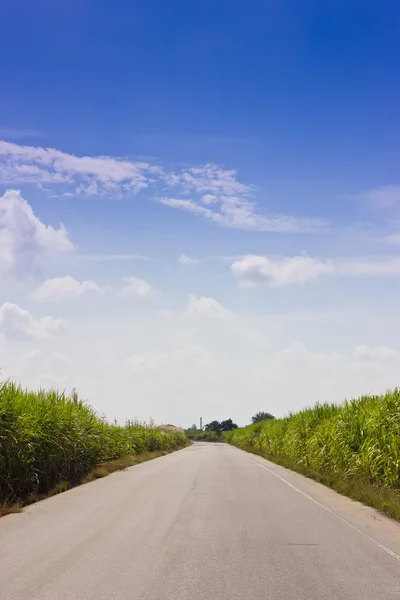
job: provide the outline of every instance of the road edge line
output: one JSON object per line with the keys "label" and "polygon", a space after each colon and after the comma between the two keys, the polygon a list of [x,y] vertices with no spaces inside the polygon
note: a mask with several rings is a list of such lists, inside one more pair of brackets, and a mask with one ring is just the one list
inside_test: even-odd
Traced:
{"label": "road edge line", "polygon": [[333,516],[372,544],[379,548],[394,559],[400,563],[400,556],[389,548],[354,525],[349,521],[332,510],[295,486],[282,477],[266,466],[261,464],[257,461],[258,466],[266,470],[275,477],[282,481],[288,486]]}

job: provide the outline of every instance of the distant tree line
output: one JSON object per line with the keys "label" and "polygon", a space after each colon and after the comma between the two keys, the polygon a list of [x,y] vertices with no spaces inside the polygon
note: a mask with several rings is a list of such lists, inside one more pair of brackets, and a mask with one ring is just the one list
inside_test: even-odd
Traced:
{"label": "distant tree line", "polygon": [[[226,419],[228,420],[220,421],[214,420],[204,426],[204,431],[221,433],[225,431],[231,431],[238,428],[238,425],[231,420],[233,419]],[[275,418],[271,413],[264,411],[258,411],[252,418],[252,423],[254,424],[258,423]],[[198,431],[196,424],[194,424],[186,431]]]}
{"label": "distant tree line", "polygon": [[207,431],[221,432],[226,431],[231,431],[238,428],[237,424],[233,423],[232,419],[228,419],[220,422],[216,420],[215,420],[205,425],[204,429]]}

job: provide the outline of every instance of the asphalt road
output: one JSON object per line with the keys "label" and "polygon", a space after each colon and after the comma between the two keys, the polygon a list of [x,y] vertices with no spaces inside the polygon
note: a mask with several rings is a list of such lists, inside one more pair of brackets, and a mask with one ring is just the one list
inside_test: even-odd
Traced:
{"label": "asphalt road", "polygon": [[340,496],[318,484],[259,458],[222,444],[196,444],[189,448],[115,474],[28,507],[25,512],[0,519],[0,600],[189,600],[193,599],[232,600],[381,600],[400,599],[400,526],[369,509]]}

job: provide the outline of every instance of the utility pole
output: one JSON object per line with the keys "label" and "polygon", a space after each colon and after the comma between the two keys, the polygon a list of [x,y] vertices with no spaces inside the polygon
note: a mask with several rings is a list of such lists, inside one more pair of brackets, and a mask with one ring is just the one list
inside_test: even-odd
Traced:
{"label": "utility pole", "polygon": [[202,421],[202,417],[200,417],[200,430],[204,429],[203,428]]}

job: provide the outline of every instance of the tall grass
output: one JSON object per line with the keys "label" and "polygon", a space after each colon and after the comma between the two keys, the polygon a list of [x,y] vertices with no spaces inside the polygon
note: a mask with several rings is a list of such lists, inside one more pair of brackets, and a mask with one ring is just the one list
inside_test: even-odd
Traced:
{"label": "tall grass", "polygon": [[395,511],[400,511],[400,390],[396,389],[383,395],[375,396],[364,396],[356,400],[346,401],[343,405],[319,404],[284,418],[262,422],[225,435],[225,439],[240,448],[254,451],[270,459],[310,475],[327,483],[332,482],[332,487],[351,487],[351,482],[355,482],[354,486],[362,487],[366,482],[376,488],[393,490],[392,499],[398,505]]}
{"label": "tall grass", "polygon": [[129,422],[124,426],[109,423],[99,417],[91,407],[82,401],[53,391],[30,392],[11,382],[0,383],[0,502],[24,501],[31,496],[39,496],[47,493],[62,482],[79,483],[98,463],[106,463],[125,456],[154,451],[169,450],[185,446],[187,442],[184,433],[176,429],[151,427]]}

